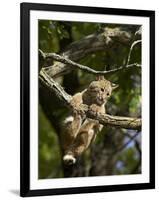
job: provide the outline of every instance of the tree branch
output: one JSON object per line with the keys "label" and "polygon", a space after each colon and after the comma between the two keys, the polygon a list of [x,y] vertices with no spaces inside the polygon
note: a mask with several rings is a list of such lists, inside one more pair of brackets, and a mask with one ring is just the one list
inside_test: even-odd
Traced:
{"label": "tree branch", "polygon": [[132,69],[130,68],[135,67],[141,68],[141,65],[137,63],[134,63],[129,65],[117,67],[118,68],[107,71],[98,71],[88,67],[89,66],[82,65],[75,62],[63,56],[61,56],[55,53],[44,53],[40,50],[39,49],[40,55],[45,55],[45,59],[50,58],[54,60],[58,61],[64,64],[68,65],[73,69],[77,69],[77,68],[86,72],[89,73],[97,75],[110,75],[117,72],[128,69]]}
{"label": "tree branch", "polygon": [[130,61],[132,51],[135,45],[142,42],[142,40],[137,40],[133,42],[130,48],[128,56],[126,65],[128,66]]}
{"label": "tree branch", "polygon": [[113,151],[114,152],[109,152],[107,155],[111,157],[115,154],[120,154],[120,152],[124,150],[132,141],[134,141],[136,145],[137,140],[136,142],[136,138],[139,134],[139,131],[138,131],[136,132],[135,133],[133,136],[131,136],[128,134],[123,133],[126,135],[126,136],[130,138],[127,142],[123,144],[118,148]]}
{"label": "tree branch", "polygon": [[106,126],[107,125],[113,126],[121,128],[129,129],[140,130],[141,128],[141,119],[139,118],[124,117],[118,116],[114,116],[106,114],[93,113],[90,111],[88,111],[87,116],[87,117],[98,120],[100,123]]}
{"label": "tree branch", "polygon": [[59,99],[60,100],[66,105],[69,106],[70,104],[70,102],[72,98],[69,94],[66,93],[62,86],[52,79],[44,70],[45,69],[41,69],[40,73],[39,74],[39,79],[42,85],[44,85],[46,87],[56,95]]}
{"label": "tree branch", "polygon": [[[88,109],[90,108],[86,105],[82,106],[81,104],[81,108],[84,108],[83,111],[86,115],[86,117],[93,119],[98,120],[100,124],[113,126],[122,128],[140,130],[141,128],[141,119],[135,118],[126,117],[112,116],[107,114],[103,114],[92,112],[93,111]],[[76,108],[72,107],[71,100],[72,100],[72,96],[68,95],[62,87],[55,81],[42,69],[40,72],[39,77],[40,80],[43,85],[44,85],[59,98],[59,100],[63,102],[68,108],[72,110]]]}
{"label": "tree branch", "polygon": [[[64,57],[76,62],[81,59],[85,56],[91,53],[104,50],[109,50],[113,47],[114,47],[120,43],[124,45],[130,45],[131,39],[132,39],[132,35],[130,32],[121,30],[120,28],[105,28],[102,33],[97,33],[89,35],[78,41],[76,41],[69,45],[61,55]],[[51,66],[47,68],[47,72],[50,76],[55,78],[67,73],[69,73],[72,69],[73,71],[73,67],[70,68],[69,65],[60,62],[56,62]],[[142,34],[138,33],[138,37],[140,40],[141,35]],[[41,63],[44,65],[41,67],[44,67],[46,63]]]}

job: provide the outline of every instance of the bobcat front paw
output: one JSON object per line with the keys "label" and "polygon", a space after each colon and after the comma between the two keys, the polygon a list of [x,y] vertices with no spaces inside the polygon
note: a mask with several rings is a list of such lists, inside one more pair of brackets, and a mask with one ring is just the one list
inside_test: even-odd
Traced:
{"label": "bobcat front paw", "polygon": [[99,112],[99,106],[95,105],[97,104],[92,104],[89,108],[89,112],[94,115],[97,115]]}
{"label": "bobcat front paw", "polygon": [[68,154],[64,156],[63,159],[65,165],[71,165],[75,164],[76,160],[77,159],[72,156],[74,155],[70,155]]}
{"label": "bobcat front paw", "polygon": [[83,118],[87,117],[86,116],[85,114],[88,109],[88,106],[85,104],[79,104],[81,105],[76,106],[78,105],[74,105],[73,108],[73,114],[78,115],[79,115]]}

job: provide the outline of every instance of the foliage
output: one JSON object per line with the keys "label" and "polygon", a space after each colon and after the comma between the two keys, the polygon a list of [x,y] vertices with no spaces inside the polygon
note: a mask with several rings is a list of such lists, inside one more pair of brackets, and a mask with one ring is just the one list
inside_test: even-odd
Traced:
{"label": "foliage", "polygon": [[40,178],[61,177],[62,177],[62,172],[63,171],[59,170],[61,165],[61,155],[60,148],[58,143],[58,139],[54,129],[52,128],[41,107],[39,106],[39,149],[39,174]]}
{"label": "foliage", "polygon": [[[124,135],[125,133],[130,134],[129,130],[120,129],[108,127],[105,127],[98,135],[95,142],[90,149],[87,150],[82,159],[84,160],[83,168],[86,176],[93,174],[101,175],[112,174],[125,174],[140,173],[141,159],[134,141],[131,141],[122,151],[118,151],[130,138]],[[61,160],[60,140],[59,136],[57,118],[62,124],[62,119],[67,113],[64,108],[56,103],[54,108],[50,108],[50,116],[46,112],[46,107],[41,104],[41,107],[39,104],[39,178],[56,178],[64,176],[64,171]],[[134,33],[139,27],[135,25],[104,24],[94,23],[66,22],[46,20],[39,20],[39,48],[45,52],[56,52],[60,53],[68,45],[72,42],[79,40],[88,35],[101,32],[104,27],[120,27]],[[107,113],[117,115],[139,117],[141,114],[141,73],[139,69],[132,69],[126,71],[120,72],[110,76],[109,79],[113,82],[119,84],[119,88],[114,92],[107,105]],[[115,68],[124,64],[125,61],[129,52],[130,46],[120,44],[113,47],[109,52],[105,50],[87,55],[78,62],[94,69],[100,70],[111,69]],[[82,71],[77,70],[68,75],[61,77],[60,81],[68,92],[74,94],[75,92],[83,90],[91,81],[95,79],[94,75],[89,74]],[[135,46],[132,52],[130,63],[141,63],[141,45],[139,44]],[[139,133],[137,140],[140,147],[141,139]],[[112,164],[109,167],[105,162],[103,165],[103,160]],[[95,162],[97,165],[101,164],[101,168],[94,165]],[[52,123],[50,121],[51,117],[54,119]],[[56,97],[52,100],[56,101]],[[130,132],[133,136],[133,131]]]}

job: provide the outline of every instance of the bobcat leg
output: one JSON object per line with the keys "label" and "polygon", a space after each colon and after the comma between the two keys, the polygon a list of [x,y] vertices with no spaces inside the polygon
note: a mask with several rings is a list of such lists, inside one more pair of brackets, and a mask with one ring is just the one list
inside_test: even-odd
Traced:
{"label": "bobcat leg", "polygon": [[61,136],[62,146],[64,153],[64,155],[73,143],[76,137],[81,126],[82,120],[80,116],[80,115],[73,114],[75,115],[71,116],[70,116],[65,120],[64,125],[62,129]]}
{"label": "bobcat leg", "polygon": [[90,131],[80,132],[79,132],[77,136],[74,141],[74,142],[67,151],[65,157],[64,155],[64,159],[65,163],[69,165],[70,164],[74,164],[76,161],[76,157],[77,157],[83,153],[89,146],[92,141],[95,137],[95,134],[93,129],[88,130]]}
{"label": "bobcat leg", "polygon": [[78,157],[79,156],[88,148],[95,136],[96,135],[93,129],[91,129],[87,132],[83,132],[79,133],[75,141],[74,145],[73,145],[71,150],[75,157]]}
{"label": "bobcat leg", "polygon": [[[61,139],[62,139],[62,145],[65,152],[66,150],[73,142],[76,137],[78,132],[80,128],[82,123],[82,119],[81,115],[78,114],[80,113],[74,112],[73,113],[73,114],[65,119],[64,124],[62,131],[63,131]],[[72,107],[76,109],[76,108],[80,107],[80,105],[82,102],[82,97],[81,93],[79,93],[75,94],[72,98],[71,103]]]}

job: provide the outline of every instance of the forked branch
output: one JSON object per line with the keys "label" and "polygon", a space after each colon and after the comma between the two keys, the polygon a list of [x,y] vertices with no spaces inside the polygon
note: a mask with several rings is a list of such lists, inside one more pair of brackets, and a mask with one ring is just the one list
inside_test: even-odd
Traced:
{"label": "forked branch", "polygon": [[[87,105],[83,106],[80,107],[84,108],[83,112],[85,113],[86,117],[97,120],[100,124],[113,126],[123,128],[129,129],[140,130],[142,122],[140,118],[136,118],[113,116],[107,114],[103,114],[92,112]],[[55,81],[42,69],[40,72],[39,77],[39,79],[44,86],[46,87],[58,97],[60,101],[61,101],[71,110],[73,110],[72,103],[71,105],[72,96],[68,95],[65,91],[62,86],[61,86]]]}

